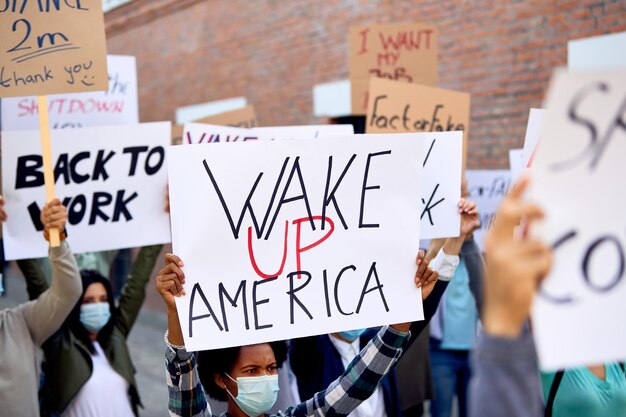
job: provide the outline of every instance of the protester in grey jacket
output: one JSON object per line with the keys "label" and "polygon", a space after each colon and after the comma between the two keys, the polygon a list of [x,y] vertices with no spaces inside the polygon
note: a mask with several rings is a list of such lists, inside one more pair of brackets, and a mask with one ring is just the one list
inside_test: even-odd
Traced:
{"label": "protester in grey jacket", "polygon": [[[527,225],[543,216],[539,206],[523,202],[521,197],[528,184],[528,179],[524,177],[503,201],[485,241],[486,251],[486,268],[482,320],[485,330],[478,340],[473,359],[473,377],[470,383],[469,405],[471,417],[541,417],[544,411],[543,398],[540,390],[538,370],[533,343],[527,324],[532,302],[539,284],[549,272],[552,261],[552,253],[549,247],[542,242],[527,236]],[[520,218],[524,218],[525,229],[522,238],[514,238],[514,230],[520,223]]]}
{"label": "protester in grey jacket", "polygon": [[[0,402],[2,409],[0,414],[13,417],[31,417],[40,415],[37,392],[39,378],[36,360],[36,347],[40,345],[60,327],[81,295],[82,287],[80,276],[75,260],[67,243],[63,240],[60,246],[49,249],[49,257],[52,268],[52,284],[49,290],[45,291],[37,300],[22,304],[14,308],[0,311]],[[51,227],[64,231],[67,216],[66,210],[56,198],[45,205],[41,213],[41,220],[47,232]],[[7,219],[3,208],[4,202],[0,201],[0,220]]]}

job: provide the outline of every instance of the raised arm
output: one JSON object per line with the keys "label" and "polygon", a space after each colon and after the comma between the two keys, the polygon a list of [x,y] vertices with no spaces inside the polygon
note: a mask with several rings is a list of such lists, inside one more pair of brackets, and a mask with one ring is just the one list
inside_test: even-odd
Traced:
{"label": "raised arm", "polygon": [[383,378],[400,357],[409,337],[409,333],[402,332],[391,326],[384,326],[379,332],[361,351],[348,366],[343,375],[329,385],[327,389],[318,393],[312,398],[307,401],[287,410],[285,415],[289,416],[300,417],[316,415],[321,416],[343,416],[348,414],[361,404],[365,400],[371,396]]}
{"label": "raised arm", "polygon": [[483,316],[484,334],[479,337],[473,356],[473,374],[469,391],[469,413],[471,417],[541,417],[543,413],[543,397],[541,393],[534,349],[527,322],[533,299],[540,281],[549,273],[552,257],[550,248],[540,241],[526,237],[514,238],[514,230],[522,217],[531,222],[544,216],[537,206],[523,202],[521,197],[527,185],[527,179],[522,179],[501,204],[493,225],[486,238],[487,267],[485,276],[484,307]]}
{"label": "raised arm", "polygon": [[[80,275],[74,258],[67,242],[64,240],[59,247],[49,249],[49,257],[52,269],[52,284],[50,288],[42,293],[37,300],[25,304],[21,307],[32,338],[35,343],[40,345],[60,327],[80,297],[82,290]],[[45,234],[51,228],[65,229],[65,224],[67,216],[65,208],[57,198],[44,206],[41,215],[41,220],[44,226]]]}
{"label": "raised arm", "polygon": [[165,254],[164,265],[156,279],[156,288],[167,306],[168,330],[165,336],[165,340],[168,346],[165,353],[166,363],[168,392],[169,396],[168,407],[170,416],[211,417],[211,410],[198,375],[196,357],[184,349],[184,342],[175,303],[175,298],[185,294],[183,287],[185,277],[182,268],[184,264],[177,255]]}
{"label": "raised arm", "polygon": [[162,245],[155,245],[142,247],[136,259],[133,264],[125,285],[122,290],[119,306],[119,316],[117,325],[126,336],[129,333],[136,320],[146,295],[146,286],[150,279],[151,273],[157,258],[162,248]]}

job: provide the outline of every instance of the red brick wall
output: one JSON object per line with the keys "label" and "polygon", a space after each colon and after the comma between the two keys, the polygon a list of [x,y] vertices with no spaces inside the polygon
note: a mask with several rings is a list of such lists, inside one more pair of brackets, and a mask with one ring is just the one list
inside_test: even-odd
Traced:
{"label": "red brick wall", "polygon": [[114,54],[137,55],[139,76],[140,114],[143,121],[174,119],[176,107],[237,96],[246,96],[255,107],[261,125],[319,123],[312,113],[312,85],[348,77],[347,48],[348,26],[359,23],[428,21],[436,23],[440,29],[439,79],[442,87],[471,92],[472,96],[469,159],[469,168],[495,168],[508,166],[508,149],[520,146],[524,137],[529,107],[540,107],[552,69],[567,62],[567,40],[626,30],[626,4],[625,0],[535,1],[494,1],[288,0],[137,0],[107,14],[108,50]]}

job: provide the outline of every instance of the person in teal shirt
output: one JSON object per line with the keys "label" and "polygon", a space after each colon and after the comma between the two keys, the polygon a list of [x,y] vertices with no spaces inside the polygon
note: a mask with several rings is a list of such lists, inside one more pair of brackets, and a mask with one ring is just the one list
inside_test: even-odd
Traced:
{"label": "person in teal shirt", "polygon": [[[545,416],[560,417],[626,417],[626,375],[622,365],[617,363],[608,363],[604,365],[590,367],[572,368],[564,371],[562,379],[553,396],[552,404],[547,404]],[[541,380],[546,403],[550,402],[550,392],[555,381],[556,372],[541,372]]]}

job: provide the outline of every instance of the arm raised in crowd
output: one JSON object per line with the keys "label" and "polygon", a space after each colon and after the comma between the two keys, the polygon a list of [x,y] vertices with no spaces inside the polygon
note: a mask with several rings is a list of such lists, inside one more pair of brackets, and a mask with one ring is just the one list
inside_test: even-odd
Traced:
{"label": "arm raised in crowd", "polygon": [[[20,306],[34,342],[40,345],[60,327],[80,297],[82,290],[81,280],[77,265],[67,242],[64,239],[59,247],[49,249],[49,257],[52,269],[52,282],[51,287],[42,293],[36,300]],[[53,227],[64,231],[67,217],[66,209],[59,200],[55,199],[44,206],[41,213],[41,220],[46,232]]]}
{"label": "arm raised in crowd", "polygon": [[515,237],[514,230],[522,219],[530,223],[544,216],[537,205],[522,202],[522,195],[528,184],[528,179],[522,179],[519,183],[503,201],[485,241],[487,258],[485,279],[483,320],[484,334],[480,334],[473,358],[473,373],[469,393],[470,416],[475,417],[539,417],[543,415],[543,398],[541,394],[534,347],[527,323],[532,302],[539,284],[550,270],[552,259],[551,249],[542,242],[527,236]]}
{"label": "arm raised in crowd", "polygon": [[132,266],[125,285],[122,290],[119,305],[119,313],[117,325],[125,335],[128,335],[138,315],[146,295],[146,287],[151,277],[151,273],[163,245],[153,245],[151,246],[142,247],[137,257]]}
{"label": "arm raised in crowd", "polygon": [[[419,335],[428,325],[435,313],[442,297],[449,282],[452,278],[459,263],[459,253],[464,242],[467,238],[476,228],[478,224],[478,213],[475,202],[464,199],[460,199],[458,206],[458,210],[461,217],[460,235],[458,237],[448,238],[444,240],[433,240],[423,260],[424,263],[437,273],[438,277],[432,288],[430,293],[426,293],[423,304],[425,320],[412,323],[410,330],[412,335],[411,340],[416,340]],[[437,256],[432,256],[433,251]]]}

